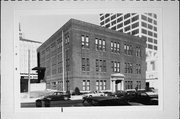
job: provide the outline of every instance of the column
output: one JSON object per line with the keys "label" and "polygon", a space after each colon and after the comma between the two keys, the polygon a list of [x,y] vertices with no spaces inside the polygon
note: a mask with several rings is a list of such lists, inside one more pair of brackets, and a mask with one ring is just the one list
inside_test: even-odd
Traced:
{"label": "column", "polygon": [[121,83],[122,90],[124,90],[124,80],[122,80]]}

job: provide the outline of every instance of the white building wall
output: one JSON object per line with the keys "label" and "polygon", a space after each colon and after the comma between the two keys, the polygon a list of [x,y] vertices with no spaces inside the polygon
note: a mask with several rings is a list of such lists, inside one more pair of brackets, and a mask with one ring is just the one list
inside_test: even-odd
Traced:
{"label": "white building wall", "polygon": [[28,50],[30,50],[30,70],[31,68],[30,73],[33,74],[37,74],[36,71],[35,71],[31,69],[37,66],[37,54],[36,50],[41,44],[42,43],[38,43],[33,41],[23,40],[24,39],[20,40],[19,39],[20,50],[19,52],[20,56],[20,60],[19,58],[20,64],[20,74],[24,73],[27,74],[28,72]]}

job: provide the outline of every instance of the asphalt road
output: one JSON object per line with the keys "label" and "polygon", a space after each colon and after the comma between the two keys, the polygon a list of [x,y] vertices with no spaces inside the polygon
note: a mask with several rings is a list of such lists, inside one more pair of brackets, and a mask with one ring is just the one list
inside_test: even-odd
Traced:
{"label": "asphalt road", "polygon": [[[51,101],[50,106],[51,107],[75,107],[88,106],[92,106],[86,103],[84,104],[83,105],[82,100],[69,100],[67,101]],[[27,108],[35,107],[36,107],[36,106],[35,102],[30,102],[32,103],[21,103],[21,107],[24,108],[29,107]],[[129,105],[126,106],[139,106],[144,105],[139,103],[134,102],[130,102]]]}

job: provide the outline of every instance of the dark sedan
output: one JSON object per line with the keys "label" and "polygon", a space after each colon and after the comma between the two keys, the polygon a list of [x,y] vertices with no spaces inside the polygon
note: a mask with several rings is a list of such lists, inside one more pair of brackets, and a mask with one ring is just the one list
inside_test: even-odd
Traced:
{"label": "dark sedan", "polygon": [[85,106],[86,104],[85,103],[86,101],[88,105],[91,106],[114,106],[125,105],[129,105],[129,104],[124,97],[120,97],[106,96],[97,96],[95,97],[83,97],[83,102],[82,102]]}
{"label": "dark sedan", "polygon": [[130,95],[128,95],[125,97],[129,99],[127,100],[131,102],[136,102],[147,105],[158,105],[158,94],[151,92],[140,92],[133,95],[134,96]]}
{"label": "dark sedan", "polygon": [[56,101],[65,100],[65,101],[70,99],[70,94],[63,92],[54,92],[53,94],[46,96],[41,99],[36,100],[36,107],[42,107],[43,101],[45,106],[45,107],[49,107],[50,106],[50,102],[52,101]]}

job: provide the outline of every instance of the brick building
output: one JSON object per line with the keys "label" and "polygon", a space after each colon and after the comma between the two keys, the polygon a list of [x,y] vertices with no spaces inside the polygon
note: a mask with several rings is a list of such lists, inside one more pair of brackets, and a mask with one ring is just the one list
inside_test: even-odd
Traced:
{"label": "brick building", "polygon": [[119,90],[132,89],[136,87],[143,89],[145,88],[146,69],[145,54],[146,41],[138,37],[119,32],[81,21],[73,19],[71,19],[65,24],[46,41],[37,49],[38,55],[38,67],[46,67],[44,80],[46,80],[47,88],[51,89],[55,89],[67,91],[73,91],[77,87],[82,91],[107,90],[113,90],[111,91]]}

